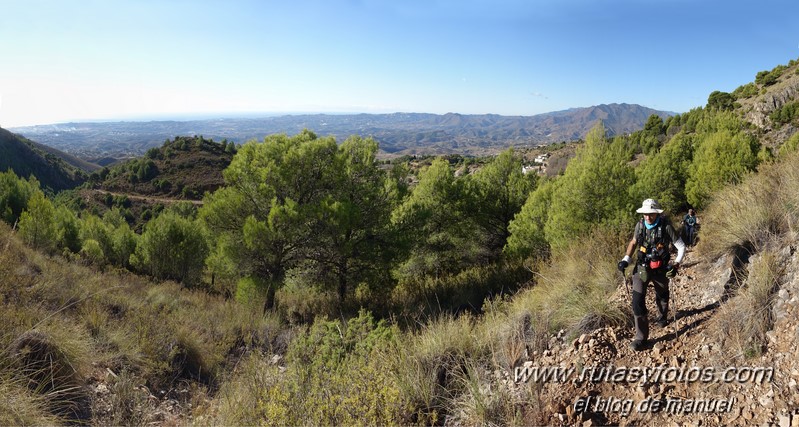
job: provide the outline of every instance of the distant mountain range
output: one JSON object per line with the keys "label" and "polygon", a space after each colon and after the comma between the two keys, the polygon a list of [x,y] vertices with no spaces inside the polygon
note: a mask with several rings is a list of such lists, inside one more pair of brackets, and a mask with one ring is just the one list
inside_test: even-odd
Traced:
{"label": "distant mountain range", "polygon": [[469,115],[450,113],[442,115],[420,113],[358,114],[341,115],[329,114],[290,115],[258,118],[233,118],[186,121],[115,122],[93,123],[71,123],[10,128],[14,132],[47,145],[99,164],[106,164],[110,158],[139,157],[149,148],[161,146],[165,140],[179,136],[199,135],[219,141],[226,140],[240,144],[252,139],[260,140],[266,135],[278,133],[295,134],[306,128],[322,136],[333,135],[339,142],[354,134],[366,137],[371,136],[379,142],[381,152],[393,154],[443,154],[454,153],[472,155],[490,154],[512,146],[529,146],[581,139],[601,119],[610,134],[623,134],[642,129],[649,116],[656,114],[665,119],[675,113],[656,110],[633,104],[605,104],[584,108],[577,108],[531,116]]}

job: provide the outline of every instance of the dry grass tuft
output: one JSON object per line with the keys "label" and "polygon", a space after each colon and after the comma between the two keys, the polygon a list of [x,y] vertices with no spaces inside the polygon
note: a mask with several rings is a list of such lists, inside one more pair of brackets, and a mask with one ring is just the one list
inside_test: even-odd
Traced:
{"label": "dry grass tuft", "polygon": [[751,248],[753,252],[758,252],[777,236],[787,233],[795,234],[799,229],[799,194],[796,190],[799,186],[799,153],[787,156],[784,161],[762,166],[759,173],[751,175],[740,184],[728,187],[717,193],[707,210],[700,214],[702,223],[697,250],[701,255],[714,259],[726,254],[732,254],[741,248]]}
{"label": "dry grass tuft", "polygon": [[484,368],[469,360],[465,366],[464,372],[457,376],[457,381],[461,384],[460,388],[465,391],[450,402],[453,414],[457,422],[467,425],[495,426],[520,425],[526,425],[523,415],[522,407],[524,402],[520,402],[510,391],[506,386],[496,383],[495,378]]}
{"label": "dry grass tuft", "polygon": [[109,415],[109,420],[112,425],[139,426],[147,425],[147,416],[151,409],[148,399],[148,393],[140,387],[134,375],[128,371],[122,371],[111,383],[110,403],[111,411]]}
{"label": "dry grass tuft", "polygon": [[426,323],[417,331],[404,334],[398,346],[403,350],[383,353],[382,363],[391,374],[392,379],[404,401],[403,406],[404,410],[400,417],[401,423],[434,425],[442,422],[449,413],[451,401],[463,393],[464,383],[458,379],[465,373],[467,362],[483,363],[489,359],[489,347],[484,335],[476,327],[476,320],[467,314],[457,317],[445,314]]}
{"label": "dry grass tuft", "polygon": [[51,413],[45,396],[33,392],[26,386],[26,382],[5,373],[0,376],[0,412],[0,425],[7,426],[18,426],[59,425],[65,423],[64,419]]}
{"label": "dry grass tuft", "polygon": [[622,325],[627,321],[624,311],[612,302],[610,297],[622,283],[622,278],[616,268],[616,264],[625,244],[624,239],[598,232],[594,234],[553,254],[551,262],[540,270],[536,287],[521,293],[514,298],[509,311],[513,313],[530,313],[532,317],[528,323],[531,329],[525,332],[531,351],[540,351],[547,335],[564,328],[573,335],[605,326]]}
{"label": "dry grass tuft", "polygon": [[87,341],[78,331],[74,331],[69,326],[59,325],[46,326],[46,330],[29,330],[18,336],[11,344],[7,351],[11,369],[18,377],[26,379],[29,388],[44,397],[55,414],[69,419],[80,420],[88,419],[91,413],[88,393],[84,385],[84,378],[90,365]]}

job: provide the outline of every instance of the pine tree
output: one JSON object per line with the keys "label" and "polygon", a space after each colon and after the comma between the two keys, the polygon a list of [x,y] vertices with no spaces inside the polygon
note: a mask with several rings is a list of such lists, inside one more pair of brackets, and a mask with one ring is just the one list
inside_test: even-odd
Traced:
{"label": "pine tree", "polygon": [[522,258],[534,257],[541,258],[548,256],[549,247],[544,228],[547,221],[552,198],[559,181],[558,178],[543,180],[527,199],[521,210],[510,223],[508,228],[510,235],[504,250],[509,257]]}
{"label": "pine tree", "polygon": [[[165,212],[147,224],[144,232],[139,240],[133,259],[135,266],[158,279],[171,279],[187,284],[196,284],[200,280],[205,259],[208,254],[207,240],[202,227],[195,222],[182,217],[172,212]],[[126,250],[129,241],[124,233],[119,238],[120,245]]]}
{"label": "pine tree", "polygon": [[468,202],[471,206],[465,206],[465,213],[473,217],[477,227],[474,231],[481,245],[487,249],[491,258],[495,260],[501,252],[510,234],[508,227],[510,223],[525,203],[529,195],[535,188],[537,177],[535,173],[523,174],[521,158],[517,157],[512,149],[508,149],[500,154],[490,163],[472,175],[468,176],[467,184],[468,188]]}
{"label": "pine tree", "polygon": [[693,155],[692,138],[680,132],[664,145],[662,149],[645,160],[635,171],[637,179],[635,185],[630,188],[630,194],[633,201],[642,201],[648,198],[654,198],[659,201],[661,205],[672,212],[677,212],[687,209],[687,201],[685,193],[685,187],[688,176],[688,171]]}
{"label": "pine tree", "polygon": [[55,213],[57,247],[67,250],[73,253],[77,253],[81,250],[80,227],[80,222],[74,213],[65,206],[59,206]]}
{"label": "pine tree", "polygon": [[55,210],[52,204],[44,195],[41,191],[36,191],[28,202],[28,206],[26,211],[22,213],[19,223],[19,231],[22,238],[27,244],[34,248],[48,252],[52,252],[55,248],[57,240],[55,221]]}
{"label": "pine tree", "polygon": [[407,278],[417,278],[429,275],[439,275],[456,272],[467,266],[472,264],[482,249],[472,234],[475,224],[472,218],[464,214],[467,201],[462,182],[457,180],[452,169],[446,160],[439,158],[419,174],[419,181],[408,198],[392,213],[392,221],[399,231],[406,254],[397,271],[400,276]]}
{"label": "pine tree", "polygon": [[617,138],[610,142],[605,139],[605,127],[600,123],[592,129],[586,137],[586,143],[578,149],[576,155],[570,162],[558,186],[553,193],[550,209],[545,227],[546,240],[553,246],[564,245],[572,239],[587,235],[593,227],[600,226],[622,227],[632,219],[631,208],[633,204],[628,193],[630,187],[635,181],[634,171],[629,164],[629,155],[622,138]]}
{"label": "pine tree", "polygon": [[694,157],[689,169],[689,174],[686,184],[686,195],[690,204],[699,209],[703,208],[708,202],[711,196],[727,184],[740,182],[748,173],[756,168],[758,159],[759,144],[755,138],[743,130],[743,123],[732,112],[706,116],[697,127],[699,138],[696,144]]}

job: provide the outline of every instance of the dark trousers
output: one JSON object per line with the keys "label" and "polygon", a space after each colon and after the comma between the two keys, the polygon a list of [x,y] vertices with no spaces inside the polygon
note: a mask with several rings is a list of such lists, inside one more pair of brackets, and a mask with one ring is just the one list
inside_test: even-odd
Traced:
{"label": "dark trousers", "polygon": [[695,232],[695,227],[693,226],[686,225],[685,229],[686,239],[686,244],[690,246],[694,245],[693,244],[696,231]]}
{"label": "dark trousers", "polygon": [[640,277],[640,272],[646,268],[638,265],[633,272],[632,283],[632,307],[635,329],[635,335],[634,340],[640,340],[644,341],[648,339],[649,331],[649,327],[647,315],[648,313],[645,302],[646,300],[646,291],[648,284],[652,284],[655,290],[656,301],[659,314],[663,317],[667,316],[669,304],[669,280],[665,275],[665,269],[649,270],[646,284]]}

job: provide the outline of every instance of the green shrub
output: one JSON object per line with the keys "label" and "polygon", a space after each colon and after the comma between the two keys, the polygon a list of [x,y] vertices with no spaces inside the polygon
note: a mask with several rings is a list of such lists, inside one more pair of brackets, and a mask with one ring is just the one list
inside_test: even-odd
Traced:
{"label": "green shrub", "polygon": [[685,187],[688,176],[688,169],[693,156],[692,139],[684,134],[679,133],[664,145],[660,151],[644,160],[635,170],[636,182],[629,190],[632,199],[639,202],[648,198],[656,198],[669,212],[678,212],[684,209],[686,202]]}
{"label": "green shrub", "polygon": [[426,276],[437,276],[456,273],[467,266],[475,263],[481,248],[471,230],[477,226],[464,209],[465,194],[464,181],[457,179],[449,163],[443,159],[436,159],[431,165],[420,172],[418,184],[410,195],[392,212],[392,221],[401,232],[397,237],[403,245],[407,247],[404,258],[396,268],[394,274],[403,278],[416,278]]}
{"label": "green shrub", "polygon": [[337,296],[332,292],[301,284],[289,279],[287,284],[276,291],[275,298],[277,302],[278,309],[282,317],[292,322],[307,323],[311,323],[317,317],[332,317],[337,314],[339,306]]}
{"label": "green shrub", "polygon": [[732,110],[734,107],[734,103],[735,99],[734,96],[728,93],[719,91],[713,91],[709,96],[707,104],[707,109],[712,110]]}
{"label": "green shrub", "polygon": [[71,210],[64,206],[59,206],[55,213],[55,219],[56,241],[59,248],[65,249],[73,253],[79,252],[81,248],[80,231],[80,223],[77,217]]}
{"label": "green shrub", "polygon": [[146,158],[147,159],[142,159],[137,162],[134,167],[135,177],[138,182],[146,182],[152,179],[158,174],[158,170],[155,164],[152,159]]}
{"label": "green shrub", "polygon": [[176,214],[181,217],[192,220],[196,218],[197,214],[197,206],[193,203],[189,201],[180,201],[171,205],[164,210],[167,212],[172,212]]}
{"label": "green shrub", "polygon": [[391,327],[383,320],[376,322],[371,314],[366,311],[361,311],[358,317],[350,319],[344,323],[337,321],[328,321],[324,318],[317,319],[307,333],[297,338],[292,344],[287,355],[288,360],[316,369],[337,368],[349,357],[353,355],[369,355],[373,349],[385,343],[392,342],[396,339],[397,330]]}
{"label": "green shrub", "polygon": [[796,152],[799,145],[799,132],[792,135],[779,149],[779,156],[782,157],[786,156],[791,153]]}
{"label": "green shrub", "polygon": [[112,229],[110,229],[107,223],[95,215],[89,215],[84,217],[81,224],[80,239],[85,247],[87,240],[93,240],[98,244],[105,258],[108,257],[113,253],[113,246]]}
{"label": "green shrub", "polygon": [[413,280],[401,280],[392,292],[391,298],[394,313],[403,313],[403,317],[416,318],[439,314],[443,311],[454,313],[466,312],[479,313],[485,299],[504,293],[513,293],[532,278],[520,259],[507,263],[467,268],[455,274],[436,277],[428,276]]}
{"label": "green shrub", "polygon": [[84,259],[91,264],[96,265],[103,265],[105,262],[105,256],[100,244],[96,240],[92,239],[87,239],[83,241],[82,247],[80,251],[80,256]]}
{"label": "green shrub", "polygon": [[140,236],[132,231],[126,222],[123,222],[119,227],[114,230],[111,236],[113,251],[111,261],[116,265],[128,268],[131,266],[130,259],[136,249],[139,237]]}
{"label": "green shrub", "polygon": [[153,181],[153,184],[156,189],[163,192],[170,190],[172,185],[170,181],[166,179],[162,178],[158,178]]}
{"label": "green shrub", "polygon": [[565,246],[573,239],[581,238],[598,226],[620,227],[632,220],[632,213],[629,208],[634,203],[628,193],[628,189],[635,181],[634,169],[629,165],[630,156],[624,140],[618,137],[611,142],[606,139],[604,127],[600,124],[590,131],[583,146],[579,147],[575,156],[570,162],[559,184],[553,191],[546,224],[544,228],[547,240],[553,248]]}
{"label": "green shrub", "polygon": [[504,250],[505,254],[513,258],[523,259],[528,257],[545,258],[549,251],[549,245],[545,233],[545,225],[548,219],[549,209],[554,191],[558,183],[556,180],[543,180],[529,196],[521,210],[510,223],[508,229],[510,235]]}
{"label": "green shrub", "polygon": [[399,423],[402,404],[401,392],[384,363],[384,355],[399,352],[395,344],[397,331],[383,322],[375,322],[370,314],[362,311],[358,317],[345,322],[320,319],[292,343],[286,358],[286,368],[273,365],[268,358],[255,353],[247,359],[236,375],[222,387],[219,394],[220,408],[217,422],[227,425],[388,425]]}
{"label": "green shrub", "polygon": [[748,84],[740,86],[733,91],[732,94],[735,99],[748,98],[752,97],[757,95],[758,93],[757,85],[753,83],[748,83]]}
{"label": "green shrub", "polygon": [[784,105],[770,114],[769,117],[772,122],[778,125],[782,125],[794,121],[799,115],[799,101],[795,102],[788,103]]}
{"label": "green shrub", "polygon": [[787,67],[783,65],[779,65],[770,71],[762,71],[758,72],[755,79],[755,83],[764,86],[769,86],[775,84],[778,80]]}

